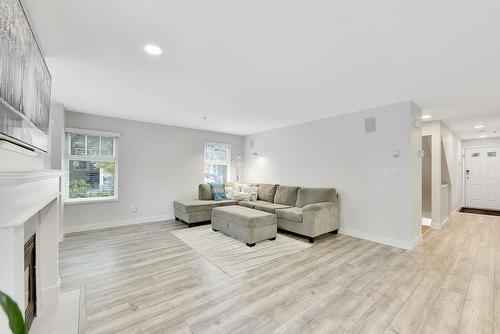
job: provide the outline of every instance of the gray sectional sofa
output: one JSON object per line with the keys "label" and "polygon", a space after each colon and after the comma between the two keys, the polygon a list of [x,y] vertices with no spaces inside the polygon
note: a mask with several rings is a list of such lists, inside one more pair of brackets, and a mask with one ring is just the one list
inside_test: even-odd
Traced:
{"label": "gray sectional sofa", "polygon": [[176,220],[181,220],[187,223],[188,227],[190,227],[203,222],[208,222],[211,220],[212,210],[215,207],[233,205],[237,205],[239,201],[233,200],[227,200],[217,201],[213,200],[213,197],[210,185],[204,183],[199,185],[198,190],[198,199],[178,200],[174,202],[174,212]]}
{"label": "gray sectional sofa", "polygon": [[259,193],[257,201],[238,201],[232,200],[214,201],[209,184],[199,184],[198,200],[174,201],[175,219],[185,221],[189,226],[201,222],[210,221],[212,216],[212,208],[231,205],[238,205],[253,209],[267,212],[276,215],[278,229],[308,237],[310,242],[314,242],[316,237],[330,232],[337,233],[340,225],[340,213],[339,196],[334,188],[309,188],[271,184],[259,184]]}

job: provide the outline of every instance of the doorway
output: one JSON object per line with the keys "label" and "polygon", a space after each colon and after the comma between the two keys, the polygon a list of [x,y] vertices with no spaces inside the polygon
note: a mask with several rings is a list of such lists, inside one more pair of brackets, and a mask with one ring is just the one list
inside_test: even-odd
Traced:
{"label": "doorway", "polygon": [[432,136],[422,136],[422,149],[424,153],[422,160],[422,222],[423,228],[431,226],[432,220]]}
{"label": "doorway", "polygon": [[467,148],[464,150],[465,162],[465,190],[466,208],[493,210],[500,210],[500,146],[490,147]]}

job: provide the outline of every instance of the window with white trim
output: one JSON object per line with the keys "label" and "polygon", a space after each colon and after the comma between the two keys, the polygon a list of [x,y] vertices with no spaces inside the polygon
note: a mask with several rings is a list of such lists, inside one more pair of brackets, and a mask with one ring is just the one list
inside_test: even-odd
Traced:
{"label": "window with white trim", "polygon": [[215,143],[205,143],[205,147],[204,156],[205,163],[204,178],[205,182],[209,182],[222,183],[230,181],[231,159],[231,145],[227,144]]}
{"label": "window with white trim", "polygon": [[66,143],[65,156],[66,176],[65,189],[65,202],[69,203],[94,202],[118,199],[118,143],[119,133],[89,130],[66,128],[65,143]]}

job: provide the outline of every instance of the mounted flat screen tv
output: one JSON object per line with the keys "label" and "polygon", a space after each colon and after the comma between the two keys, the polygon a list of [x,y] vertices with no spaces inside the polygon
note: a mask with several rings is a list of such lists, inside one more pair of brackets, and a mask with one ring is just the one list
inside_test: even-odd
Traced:
{"label": "mounted flat screen tv", "polygon": [[24,10],[19,0],[0,0],[0,138],[34,150],[48,151],[48,139],[51,85],[51,77]]}

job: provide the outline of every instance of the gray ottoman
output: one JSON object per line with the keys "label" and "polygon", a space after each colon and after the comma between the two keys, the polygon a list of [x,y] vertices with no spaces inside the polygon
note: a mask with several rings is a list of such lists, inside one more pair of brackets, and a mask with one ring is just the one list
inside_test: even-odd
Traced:
{"label": "gray ottoman", "polygon": [[213,208],[211,223],[213,230],[222,232],[238,240],[245,241],[248,247],[254,247],[256,242],[267,240],[275,240],[277,233],[277,217],[273,214],[256,210],[241,206],[235,205],[233,206],[226,206]]}

